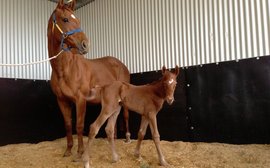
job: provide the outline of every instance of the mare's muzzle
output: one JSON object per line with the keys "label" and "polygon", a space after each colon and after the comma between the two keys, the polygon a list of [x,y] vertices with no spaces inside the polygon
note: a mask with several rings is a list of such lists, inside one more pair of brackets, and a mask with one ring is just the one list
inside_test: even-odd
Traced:
{"label": "mare's muzzle", "polygon": [[89,46],[88,41],[84,40],[83,40],[79,46],[78,49],[79,47],[79,52],[82,54],[87,54],[89,51]]}

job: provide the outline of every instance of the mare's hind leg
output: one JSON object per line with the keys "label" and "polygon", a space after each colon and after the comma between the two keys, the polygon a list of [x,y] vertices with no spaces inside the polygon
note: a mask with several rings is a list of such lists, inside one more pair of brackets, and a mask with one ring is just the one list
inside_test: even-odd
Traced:
{"label": "mare's hind leg", "polygon": [[134,154],[136,157],[140,157],[140,153],[141,143],[144,138],[144,137],[146,133],[147,128],[149,123],[147,119],[143,116],[142,115],[141,120],[140,129],[138,133],[138,138],[137,143]]}
{"label": "mare's hind leg", "polygon": [[124,106],[123,108],[124,110],[123,115],[124,113],[124,118],[126,129],[126,142],[129,143],[130,141],[130,137],[131,135],[129,129],[129,113],[128,108]]}
{"label": "mare's hind leg", "polygon": [[66,150],[64,154],[65,157],[71,155],[71,150],[73,146],[72,128],[71,109],[71,104],[69,102],[59,98],[57,98],[58,104],[62,113],[62,114],[64,118],[66,133],[67,142],[67,146]]}
{"label": "mare's hind leg", "polygon": [[165,159],[160,147],[160,135],[158,130],[156,117],[156,113],[149,113],[150,129],[151,127],[152,138],[155,144],[159,159],[160,165],[164,166],[168,166],[169,165],[165,160]]}
{"label": "mare's hind leg", "polygon": [[114,129],[116,122],[118,116],[120,112],[121,106],[119,106],[112,115],[108,120],[106,128],[105,128],[108,140],[109,141],[112,153],[112,158],[113,162],[117,162],[119,159],[119,157],[117,153],[116,154],[114,139]]}

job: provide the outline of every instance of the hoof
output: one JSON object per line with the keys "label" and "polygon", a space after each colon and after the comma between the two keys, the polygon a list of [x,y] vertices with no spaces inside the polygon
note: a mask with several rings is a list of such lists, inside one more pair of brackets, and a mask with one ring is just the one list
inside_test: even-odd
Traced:
{"label": "hoof", "polygon": [[81,148],[80,149],[79,148],[77,152],[78,154],[78,155],[82,156],[84,152],[84,150],[85,149]]}
{"label": "hoof", "polygon": [[90,168],[90,165],[88,161],[86,163],[85,161],[84,168]]}
{"label": "hoof", "polygon": [[83,160],[82,159],[82,155],[81,154],[77,154],[73,160],[73,162],[82,162]]}
{"label": "hoof", "polygon": [[169,164],[164,160],[160,162],[160,165],[166,167],[171,167],[170,164]]}
{"label": "hoof", "polygon": [[130,133],[126,133],[126,138],[125,142],[128,143],[132,142],[131,141],[130,136],[132,135]]}
{"label": "hoof", "polygon": [[130,139],[125,139],[124,142],[128,144],[131,143],[131,139],[129,138]]}
{"label": "hoof", "polygon": [[112,159],[112,162],[115,163],[119,161],[119,156],[116,154],[115,154]]}
{"label": "hoof", "polygon": [[66,150],[63,156],[64,157],[68,157],[72,155],[71,151],[70,150]]}
{"label": "hoof", "polygon": [[134,155],[136,158],[140,158],[140,156],[141,156],[139,151],[135,151],[134,154]]}

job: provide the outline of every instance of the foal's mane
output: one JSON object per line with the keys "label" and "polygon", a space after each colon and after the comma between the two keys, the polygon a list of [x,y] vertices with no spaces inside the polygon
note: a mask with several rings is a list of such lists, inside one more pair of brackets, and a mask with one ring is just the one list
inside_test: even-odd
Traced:
{"label": "foal's mane", "polygon": [[147,84],[148,85],[154,85],[162,81],[164,77],[163,76],[160,78],[159,79]]}

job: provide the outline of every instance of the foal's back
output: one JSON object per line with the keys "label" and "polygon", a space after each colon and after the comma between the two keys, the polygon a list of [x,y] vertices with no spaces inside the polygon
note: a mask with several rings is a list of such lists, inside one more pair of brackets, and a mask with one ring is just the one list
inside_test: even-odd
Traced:
{"label": "foal's back", "polygon": [[155,85],[149,85],[151,84],[137,86],[124,82],[119,81],[115,81],[109,85],[106,86],[102,89],[103,103],[112,105],[115,104],[115,105],[120,103],[125,107],[126,107],[131,110],[140,114],[143,114],[145,110],[150,111],[158,111],[161,107],[164,101],[163,99],[156,94],[156,89],[157,89]]}

